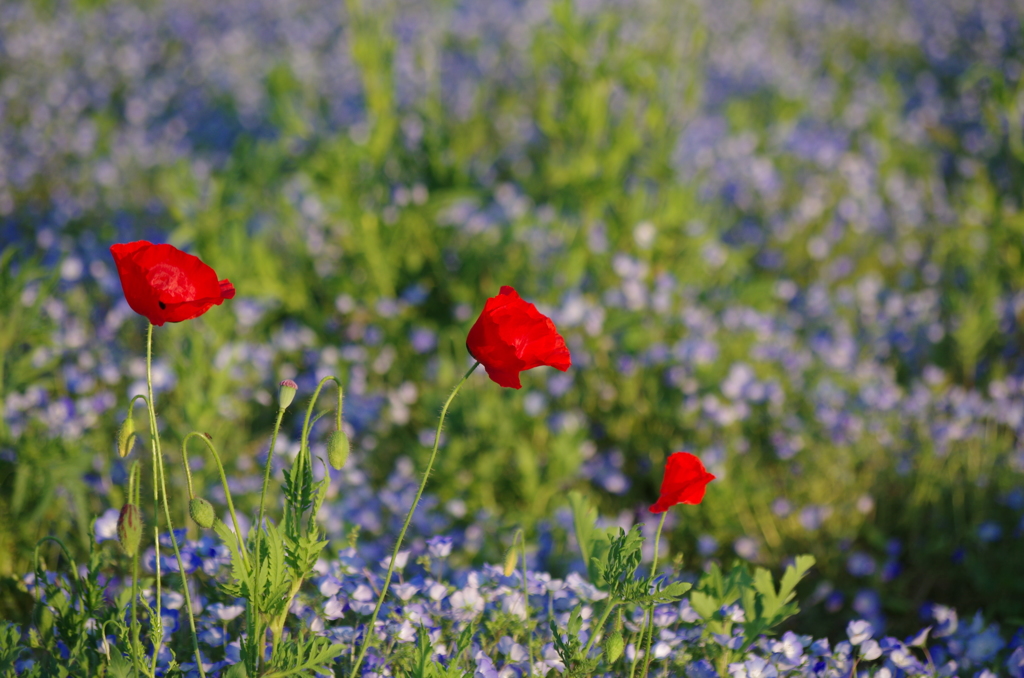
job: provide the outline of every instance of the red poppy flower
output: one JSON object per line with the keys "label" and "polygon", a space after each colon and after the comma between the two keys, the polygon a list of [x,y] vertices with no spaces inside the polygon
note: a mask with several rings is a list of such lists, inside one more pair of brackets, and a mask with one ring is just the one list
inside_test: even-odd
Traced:
{"label": "red poppy flower", "polygon": [[497,296],[488,299],[480,316],[468,334],[467,347],[471,355],[483,365],[489,377],[503,387],[521,388],[519,373],[543,365],[565,371],[572,365],[569,350],[550,319],[539,312],[534,305],[523,300],[511,286],[503,286]]}
{"label": "red poppy flower", "polygon": [[678,504],[698,504],[703,500],[707,484],[717,477],[712,474],[708,473],[699,458],[692,454],[685,452],[678,452],[670,455],[667,461],[659,498],[657,502],[648,509],[653,513],[661,513]]}
{"label": "red poppy flower", "polygon": [[235,289],[227,279],[219,281],[215,271],[196,257],[167,244],[153,244],[145,240],[115,245],[110,250],[116,265],[126,300],[133,310],[146,318],[154,325],[161,326],[166,322],[179,322],[200,316],[211,307],[235,296]]}

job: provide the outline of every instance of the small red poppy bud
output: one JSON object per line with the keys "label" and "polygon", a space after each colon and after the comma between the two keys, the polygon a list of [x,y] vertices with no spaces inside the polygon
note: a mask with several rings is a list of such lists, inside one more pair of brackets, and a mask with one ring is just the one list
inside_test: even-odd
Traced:
{"label": "small red poppy bud", "polygon": [[344,466],[349,456],[350,448],[350,443],[344,431],[340,430],[335,430],[330,436],[327,443],[328,459],[331,466],[337,470],[341,470]]}
{"label": "small red poppy bud", "polygon": [[279,405],[281,409],[286,409],[293,401],[297,391],[298,386],[294,380],[287,379],[280,382],[279,401]]}
{"label": "small red poppy bud", "polygon": [[190,500],[189,505],[189,513],[194,522],[201,527],[207,529],[213,527],[216,517],[214,508],[208,500],[200,497],[197,497]]}
{"label": "small red poppy bud", "polygon": [[118,429],[117,438],[117,446],[119,457],[124,458],[130,453],[134,445],[136,436],[135,433],[135,424],[130,410],[127,417]]}
{"label": "small red poppy bud", "polygon": [[117,525],[117,534],[119,543],[127,555],[134,556],[138,550],[143,532],[143,520],[139,510],[133,503],[127,503],[122,508],[119,515]]}

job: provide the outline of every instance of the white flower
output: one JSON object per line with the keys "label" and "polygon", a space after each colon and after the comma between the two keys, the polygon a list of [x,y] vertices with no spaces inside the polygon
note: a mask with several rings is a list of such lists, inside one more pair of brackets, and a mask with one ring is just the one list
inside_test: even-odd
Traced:
{"label": "white flower", "polygon": [[453,614],[459,621],[467,621],[476,617],[482,612],[485,606],[485,601],[476,588],[471,587],[457,591],[449,597],[452,608]]}
{"label": "white flower", "polygon": [[854,645],[858,645],[872,637],[875,631],[869,621],[863,620],[855,620],[849,622],[847,629],[847,633],[851,643]]}

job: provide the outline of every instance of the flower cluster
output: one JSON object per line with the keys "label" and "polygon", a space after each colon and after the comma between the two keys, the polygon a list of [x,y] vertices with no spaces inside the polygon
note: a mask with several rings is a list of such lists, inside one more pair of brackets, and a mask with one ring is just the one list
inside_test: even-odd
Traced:
{"label": "flower cluster", "polygon": [[[915,610],[921,595],[1012,619],[1020,579],[1007,563],[1024,558],[1024,379],[1018,233],[1020,15],[1013,3],[990,0],[866,3],[701,1],[678,13],[651,2],[622,17],[613,2],[578,3],[568,19],[549,3],[457,3],[440,9],[411,1],[352,18],[324,0],[207,2],[103,3],[96,9],[48,12],[18,0],[0,6],[0,248],[3,375],[0,463],[12,479],[11,526],[32,525],[16,552],[29,553],[39,522],[69,531],[117,501],[129,467],[111,456],[113,410],[145,390],[146,364],[125,348],[138,310],[156,324],[175,322],[231,297],[213,275],[182,300],[140,263],[126,284],[103,239],[187,242],[239,283],[255,271],[266,289],[246,291],[221,311],[235,323],[212,324],[211,363],[181,371],[185,348],[175,346],[152,363],[153,389],[174,412],[186,399],[208,426],[267,433],[259,409],[274,403],[280,377],[308,392],[327,374],[344,375],[347,438],[368,482],[385,477],[396,454],[435,442],[430,420],[440,404],[423,384],[466,369],[453,356],[494,281],[512,280],[559,328],[573,371],[554,341],[540,355],[517,352],[514,339],[495,350],[494,375],[522,392],[481,395],[481,416],[531,430],[537,465],[526,464],[503,430],[476,436],[453,420],[440,443],[460,461],[435,470],[439,503],[463,523],[511,506],[541,523],[570,478],[603,492],[627,522],[657,488],[660,454],[686,445],[724,485],[705,500],[720,521],[667,521],[691,571],[734,557],[777,565],[793,543],[827,550],[812,604],[837,628],[856,615],[882,630],[895,609]],[[325,507],[331,535],[385,529],[377,506],[410,504],[410,492],[360,490],[365,506]],[[249,455],[227,458],[233,490],[252,489]],[[281,441],[285,459],[299,454],[299,423],[286,418]],[[393,82],[389,97],[367,97],[363,83]],[[492,531],[481,529],[466,551],[494,548]],[[919,594],[920,574],[939,569],[936,587]],[[393,42],[359,33],[379,25],[394,31]],[[519,377],[539,356],[557,368]],[[560,551],[545,546],[543,568],[558,568]],[[413,530],[434,535],[429,519],[414,519]]]}

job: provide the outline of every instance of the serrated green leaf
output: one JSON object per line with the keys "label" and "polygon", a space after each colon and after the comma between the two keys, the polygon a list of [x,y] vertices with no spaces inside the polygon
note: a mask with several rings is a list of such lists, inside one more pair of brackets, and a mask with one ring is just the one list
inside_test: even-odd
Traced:
{"label": "serrated green leaf", "polygon": [[284,642],[278,649],[274,656],[275,666],[264,678],[283,678],[287,676],[302,674],[333,675],[330,663],[346,649],[343,645],[330,643],[328,639],[321,637],[313,637],[303,642],[292,640]]}
{"label": "serrated green leaf", "polygon": [[761,615],[759,613],[757,606],[757,599],[755,590],[748,588],[743,590],[741,596],[741,600],[746,619],[751,621],[759,619]]}
{"label": "serrated green leaf", "polygon": [[[316,520],[321,507],[326,498],[330,480],[330,475],[326,470],[326,465],[323,479],[316,485],[313,495],[312,509],[310,513],[308,528],[308,533],[315,537],[318,532],[318,526]],[[322,464],[324,460],[320,460]]]}
{"label": "serrated green leaf", "polygon": [[275,524],[268,520],[265,526],[264,536],[260,542],[260,564],[258,588],[260,594],[258,602],[260,611],[272,615],[280,614],[289,601],[285,598],[292,580],[286,564],[287,557],[283,538]]}
{"label": "serrated green leaf", "polygon": [[643,605],[654,604],[658,605],[678,602],[692,588],[691,584],[684,582],[673,582],[665,587],[647,595],[637,602]]}
{"label": "serrated green leaf", "polygon": [[230,596],[249,598],[253,588],[250,577],[250,573],[239,552],[236,536],[227,526],[224,522],[218,519],[214,524],[215,533],[219,536],[223,544],[227,547],[231,557],[231,570],[229,580],[221,584],[222,589]]}
{"label": "serrated green leaf", "polygon": [[796,587],[799,582],[807,573],[816,561],[814,557],[810,555],[800,555],[795,558],[795,563],[787,567],[783,575],[780,586],[780,596],[784,597],[788,602],[794,592]]}
{"label": "serrated green leaf", "polygon": [[110,661],[107,667],[107,676],[110,678],[131,678],[133,672],[133,668],[130,662],[123,657],[119,652],[111,652]]}
{"label": "serrated green leaf", "polygon": [[770,572],[764,568],[759,568],[755,571],[754,580],[754,589],[761,595],[762,611],[761,615],[765,618],[770,618],[775,615],[782,603],[775,589],[773,578]]}
{"label": "serrated green leaf", "polygon": [[707,621],[712,619],[719,608],[715,599],[711,596],[700,591],[694,591],[690,596],[690,605],[697,613],[703,619]]}

